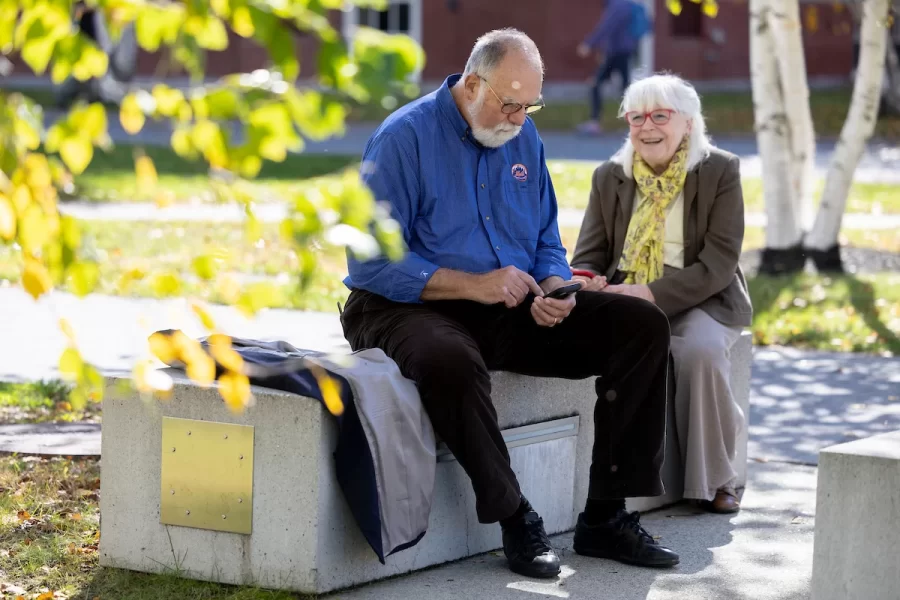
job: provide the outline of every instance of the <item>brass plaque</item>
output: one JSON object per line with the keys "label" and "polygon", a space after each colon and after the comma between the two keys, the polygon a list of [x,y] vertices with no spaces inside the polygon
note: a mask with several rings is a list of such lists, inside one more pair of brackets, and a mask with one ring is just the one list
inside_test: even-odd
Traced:
{"label": "brass plaque", "polygon": [[245,534],[250,534],[252,527],[252,508],[254,427],[185,419],[163,417],[162,429],[161,491],[160,522],[166,524]]}

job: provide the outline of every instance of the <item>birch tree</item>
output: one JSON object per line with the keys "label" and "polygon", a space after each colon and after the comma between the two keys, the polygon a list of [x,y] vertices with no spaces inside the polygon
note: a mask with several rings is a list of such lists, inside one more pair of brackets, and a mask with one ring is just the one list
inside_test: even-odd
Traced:
{"label": "birch tree", "polygon": [[810,250],[820,270],[841,270],[838,237],[853,175],[868,141],[874,131],[881,99],[885,68],[886,47],[889,34],[888,22],[889,0],[862,0],[860,7],[862,12],[859,65],[857,70],[849,113],[843,127],[829,167],[819,209],[813,227],[803,244]]}
{"label": "birch tree", "polygon": [[[799,15],[799,6],[793,11],[784,10],[783,0],[750,0],[750,34],[751,70],[756,132],[762,164],[763,186],[768,224],[766,231],[766,244],[760,268],[765,274],[801,270],[804,260],[802,248],[804,208],[803,204],[809,185],[807,181],[814,153],[812,123],[809,114],[808,90],[800,34],[799,17],[795,22],[793,32],[786,15]],[[783,55],[789,48],[801,57],[779,59],[779,47]],[[797,0],[787,0],[787,4],[797,5]],[[789,98],[788,93],[797,94]]]}

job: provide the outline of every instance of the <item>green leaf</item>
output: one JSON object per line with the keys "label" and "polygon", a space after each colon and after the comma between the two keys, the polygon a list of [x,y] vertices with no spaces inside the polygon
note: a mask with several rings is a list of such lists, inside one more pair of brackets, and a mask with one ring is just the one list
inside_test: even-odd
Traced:
{"label": "green leaf", "polygon": [[201,121],[194,125],[191,137],[193,143],[196,148],[202,152],[204,156],[211,166],[221,168],[226,168],[228,161],[227,145],[224,134],[218,124],[211,121]]}
{"label": "green leaf", "polygon": [[99,102],[95,102],[84,108],[76,111],[70,118],[76,130],[80,135],[85,136],[91,141],[98,142],[102,141],[107,135],[107,122],[106,111],[103,105]]}
{"label": "green leaf", "polygon": [[98,78],[103,76],[106,72],[108,68],[108,56],[101,50],[92,44],[83,44],[83,48],[80,56],[75,62],[72,67],[72,73],[79,81],[86,81],[92,78]]}
{"label": "green leaf", "polygon": [[83,297],[89,294],[95,289],[98,282],[100,274],[99,267],[95,262],[80,261],[72,264],[68,269],[68,277],[69,287],[74,294],[80,297]]}
{"label": "green leaf", "polygon": [[185,24],[185,30],[189,32],[196,40],[198,45],[203,48],[216,51],[225,50],[228,46],[228,39],[227,32],[223,23],[219,18],[213,15],[208,14],[204,16],[200,15],[190,16]]}
{"label": "green leaf", "polygon": [[59,366],[59,371],[63,378],[70,381],[74,381],[80,379],[84,368],[84,362],[82,356],[76,348],[70,347],[64,351],[60,357]]}
{"label": "green leaf", "polygon": [[21,53],[21,57],[35,73],[39,75],[45,72],[53,53],[56,42],[55,38],[40,37],[27,42],[22,48]]}
{"label": "green leaf", "polygon": [[75,175],[79,175],[83,172],[92,159],[93,155],[93,146],[89,140],[81,137],[71,136],[62,141],[60,148],[60,154],[68,169]]}
{"label": "green leaf", "polygon": [[256,282],[245,287],[238,300],[236,306],[246,314],[253,315],[262,309],[276,306],[280,306],[284,304],[284,293],[277,285],[271,282]]}
{"label": "green leaf", "polygon": [[191,140],[191,134],[189,129],[184,126],[179,126],[173,133],[170,142],[171,146],[177,155],[184,158],[192,158],[196,156],[195,149]]}
{"label": "green leaf", "polygon": [[298,77],[300,70],[299,62],[296,56],[296,52],[293,38],[290,32],[282,27],[278,27],[278,29],[270,39],[267,45],[269,52],[273,62],[278,68],[286,81],[293,81]]}
{"label": "green leaf", "polygon": [[186,102],[184,94],[180,90],[172,88],[162,84],[156,84],[152,90],[152,96],[156,104],[156,109],[159,114],[165,117],[176,117],[179,113]]}
{"label": "green leaf", "polygon": [[180,294],[182,286],[179,277],[173,272],[157,273],[152,277],[150,282],[151,288],[158,296],[163,297],[176,296]]}
{"label": "green leaf", "polygon": [[209,281],[214,279],[219,269],[219,260],[215,257],[211,255],[203,255],[195,258],[192,263],[192,269],[197,276],[204,280]]}
{"label": "green leaf", "polygon": [[[218,120],[226,120],[235,118],[238,114],[240,109],[241,101],[239,96],[235,90],[227,88],[221,88],[211,92],[205,96],[206,106],[208,113],[206,117]],[[197,116],[201,118],[206,118],[199,115]]]}

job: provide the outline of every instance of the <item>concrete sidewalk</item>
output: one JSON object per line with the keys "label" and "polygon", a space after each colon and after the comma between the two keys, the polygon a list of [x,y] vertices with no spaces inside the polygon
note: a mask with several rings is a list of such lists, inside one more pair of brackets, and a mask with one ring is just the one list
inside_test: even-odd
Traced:
{"label": "concrete sidewalk", "polygon": [[643,515],[641,520],[647,530],[680,554],[681,564],[672,570],[643,569],[605,560],[578,556],[572,549],[572,534],[556,536],[551,541],[560,552],[563,567],[560,578],[548,581],[524,578],[509,572],[500,551],[327,596],[331,600],[471,600],[526,600],[542,598],[566,598],[578,600],[807,600],[809,595],[812,566],[816,473],[815,468],[792,465],[749,463],[748,482],[740,513],[734,516],[707,514],[684,504]]}

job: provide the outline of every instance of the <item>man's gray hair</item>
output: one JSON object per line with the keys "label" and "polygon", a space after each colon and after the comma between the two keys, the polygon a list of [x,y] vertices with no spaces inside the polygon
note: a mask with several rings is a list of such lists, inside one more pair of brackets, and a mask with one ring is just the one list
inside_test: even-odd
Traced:
{"label": "man's gray hair", "polygon": [[478,38],[468,59],[463,75],[463,79],[469,75],[479,75],[483,77],[488,77],[504,58],[509,50],[519,50],[533,63],[543,76],[544,68],[542,58],[536,45],[532,39],[523,32],[513,28],[504,28],[491,31]]}
{"label": "man's gray hair", "polygon": [[[652,75],[631,84],[625,92],[619,111],[619,116],[623,117],[628,112],[647,112],[660,108],[676,110],[692,122],[687,161],[688,170],[692,169],[709,155],[712,144],[708,136],[699,96],[693,85],[680,77],[666,73]],[[616,155],[620,160],[633,151],[630,140],[626,140],[625,144]]]}

